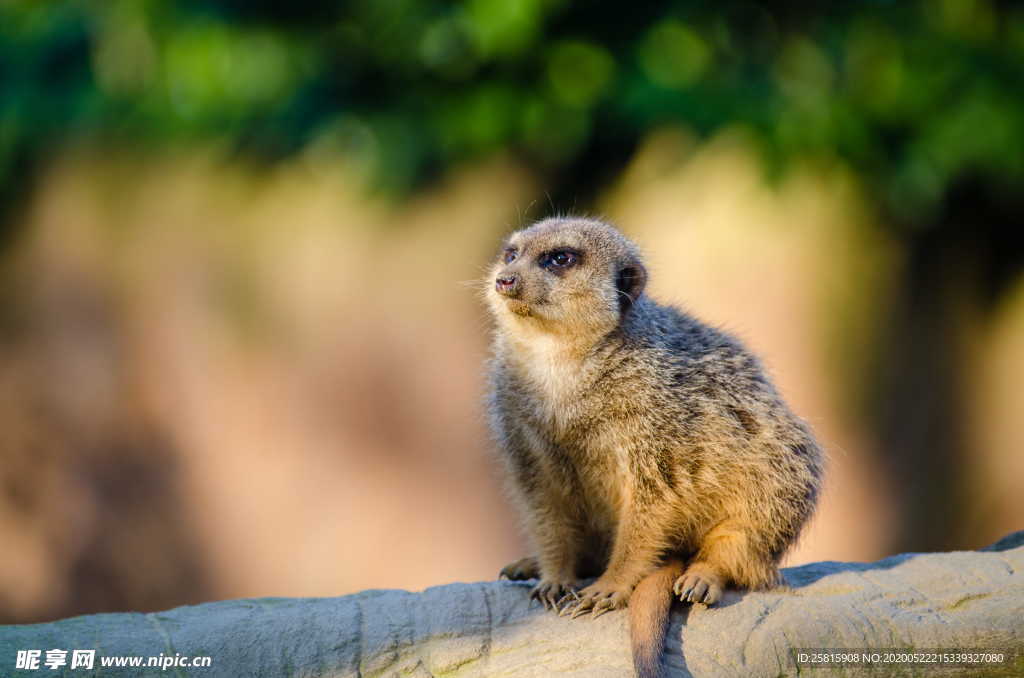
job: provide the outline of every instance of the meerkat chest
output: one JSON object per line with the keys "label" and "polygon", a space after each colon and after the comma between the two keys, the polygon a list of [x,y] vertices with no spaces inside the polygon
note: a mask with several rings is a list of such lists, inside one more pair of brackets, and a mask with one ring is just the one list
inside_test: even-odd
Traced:
{"label": "meerkat chest", "polygon": [[586,366],[557,341],[542,336],[520,347],[516,359],[518,371],[530,394],[531,406],[539,422],[558,435],[566,431],[579,412],[585,394]]}

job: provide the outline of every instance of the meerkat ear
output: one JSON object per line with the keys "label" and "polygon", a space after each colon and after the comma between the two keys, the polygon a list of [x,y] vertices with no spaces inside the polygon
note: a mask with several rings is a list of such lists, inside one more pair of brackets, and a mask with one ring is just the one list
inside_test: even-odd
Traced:
{"label": "meerkat ear", "polygon": [[634,260],[621,265],[616,280],[616,285],[619,295],[620,311],[624,313],[631,308],[643,292],[647,279],[647,271],[639,261]]}

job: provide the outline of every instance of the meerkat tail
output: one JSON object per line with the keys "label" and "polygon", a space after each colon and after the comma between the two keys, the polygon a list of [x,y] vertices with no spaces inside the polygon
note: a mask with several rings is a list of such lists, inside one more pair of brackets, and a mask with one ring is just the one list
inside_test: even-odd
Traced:
{"label": "meerkat tail", "polygon": [[660,661],[669,624],[669,617],[673,596],[672,586],[676,579],[683,574],[685,567],[681,561],[673,559],[643,579],[636,587],[629,600],[630,630],[633,660],[638,678],[660,678],[662,674]]}

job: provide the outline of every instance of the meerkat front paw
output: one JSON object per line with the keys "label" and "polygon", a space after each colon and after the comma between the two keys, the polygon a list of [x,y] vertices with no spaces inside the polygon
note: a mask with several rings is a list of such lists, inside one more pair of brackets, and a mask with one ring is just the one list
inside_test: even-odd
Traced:
{"label": "meerkat front paw", "polygon": [[590,611],[594,617],[598,617],[609,611],[625,608],[632,592],[632,588],[600,580],[580,591],[577,595],[564,597],[559,603],[559,611],[560,617],[568,614],[574,619]]}
{"label": "meerkat front paw", "polygon": [[688,571],[679,577],[674,584],[673,590],[682,602],[701,603],[708,605],[714,605],[722,596],[722,587],[715,577],[701,573]]}
{"label": "meerkat front paw", "polygon": [[559,581],[544,579],[531,590],[530,597],[532,600],[536,600],[542,603],[546,609],[556,611],[560,600],[577,596],[575,582],[571,581]]}
{"label": "meerkat front paw", "polygon": [[535,557],[526,557],[506,565],[499,573],[499,578],[503,577],[513,581],[517,581],[540,578],[540,570],[538,562]]}

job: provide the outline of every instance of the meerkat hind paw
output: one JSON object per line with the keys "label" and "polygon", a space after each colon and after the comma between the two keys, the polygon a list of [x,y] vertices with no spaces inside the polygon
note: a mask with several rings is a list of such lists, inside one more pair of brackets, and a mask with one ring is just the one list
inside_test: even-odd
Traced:
{"label": "meerkat hind paw", "polygon": [[535,558],[531,557],[526,557],[513,562],[503,567],[499,574],[499,578],[503,577],[512,581],[519,581],[538,578],[540,574],[539,567]]}
{"label": "meerkat hind paw", "polygon": [[708,605],[713,605],[721,598],[722,592],[721,586],[709,579],[693,573],[685,573],[675,581],[673,590],[682,602],[701,603]]}

